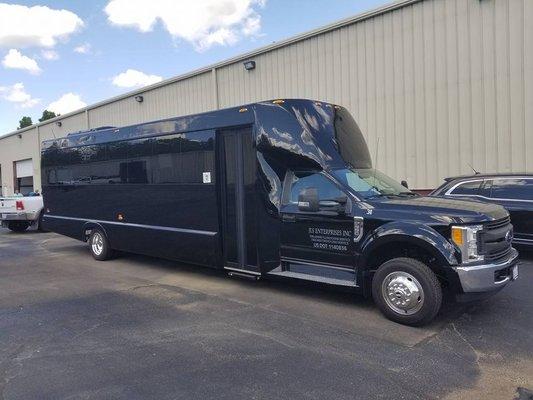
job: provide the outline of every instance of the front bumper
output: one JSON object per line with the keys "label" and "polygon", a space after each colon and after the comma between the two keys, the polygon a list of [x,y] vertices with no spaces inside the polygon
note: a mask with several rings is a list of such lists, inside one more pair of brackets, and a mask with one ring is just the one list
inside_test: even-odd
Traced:
{"label": "front bumper", "polygon": [[513,274],[515,265],[517,269],[518,259],[518,253],[514,247],[507,260],[497,263],[467,266],[458,266],[453,268],[458,275],[464,293],[477,293],[497,291],[505,286],[509,282],[514,279]]}

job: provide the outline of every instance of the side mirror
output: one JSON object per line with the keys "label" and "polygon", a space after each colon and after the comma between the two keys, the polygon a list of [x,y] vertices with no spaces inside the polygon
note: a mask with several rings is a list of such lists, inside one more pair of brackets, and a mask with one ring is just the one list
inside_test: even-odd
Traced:
{"label": "side mirror", "polygon": [[301,211],[315,212],[319,211],[318,189],[314,188],[307,188],[301,190],[298,196],[298,209]]}
{"label": "side mirror", "polygon": [[408,189],[409,188],[408,184],[406,180],[402,180],[401,183],[401,185]]}

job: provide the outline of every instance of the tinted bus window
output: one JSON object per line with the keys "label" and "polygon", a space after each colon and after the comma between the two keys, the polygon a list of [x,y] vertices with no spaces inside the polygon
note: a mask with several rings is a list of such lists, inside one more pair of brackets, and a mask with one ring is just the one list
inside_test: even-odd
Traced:
{"label": "tinted bus window", "polygon": [[135,140],[128,142],[127,157],[127,179],[128,183],[152,183],[152,164],[154,139],[150,138],[146,138]]}
{"label": "tinted bus window", "polygon": [[126,141],[107,144],[107,166],[106,181],[110,184],[127,183],[127,149],[128,145]]}
{"label": "tinted bus window", "polygon": [[99,146],[83,146],[81,147],[76,147],[71,149],[70,164],[69,162],[72,175],[72,184],[77,185],[81,185],[90,184],[92,179],[91,163],[97,160],[99,155]]}
{"label": "tinted bus window", "polygon": [[181,149],[181,183],[189,184],[192,183],[203,183],[202,177],[204,172],[211,172],[211,183],[214,183],[214,135],[214,131],[202,131],[196,132],[185,133]]}
{"label": "tinted bus window", "polygon": [[43,165],[43,184],[47,185],[66,184],[70,183],[72,180],[70,169],[66,168],[70,162],[71,149],[60,149],[58,146],[54,145],[44,151],[42,163]]}
{"label": "tinted bus window", "polygon": [[180,154],[181,146],[184,136],[183,134],[175,134],[155,138],[153,143],[152,174],[153,183],[159,184],[180,183],[181,166],[180,163]]}
{"label": "tinted bus window", "polygon": [[503,179],[493,179],[491,198],[522,200],[533,200],[533,179],[515,178],[505,178]]}

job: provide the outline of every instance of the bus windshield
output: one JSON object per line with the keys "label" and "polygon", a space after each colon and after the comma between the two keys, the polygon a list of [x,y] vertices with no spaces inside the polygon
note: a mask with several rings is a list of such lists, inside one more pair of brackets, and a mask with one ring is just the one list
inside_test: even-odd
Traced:
{"label": "bus windshield", "polygon": [[363,134],[355,121],[348,111],[341,107],[335,110],[334,124],[335,138],[337,144],[337,148],[344,161],[355,168],[371,168],[372,166],[370,155]]}
{"label": "bus windshield", "polygon": [[414,193],[383,173],[375,169],[369,168],[361,169],[351,168],[349,169],[338,169],[331,172],[339,181],[348,187],[358,195],[363,198],[367,198],[385,196],[414,196]]}

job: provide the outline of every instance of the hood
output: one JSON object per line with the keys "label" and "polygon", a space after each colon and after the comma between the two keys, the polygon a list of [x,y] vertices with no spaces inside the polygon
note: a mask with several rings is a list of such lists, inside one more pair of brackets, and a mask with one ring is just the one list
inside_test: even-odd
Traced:
{"label": "hood", "polygon": [[371,209],[373,214],[390,214],[391,217],[433,223],[447,224],[454,223],[479,223],[502,219],[509,215],[507,211],[501,206],[474,200],[463,200],[440,197],[388,198],[384,197],[365,201],[363,207]]}

